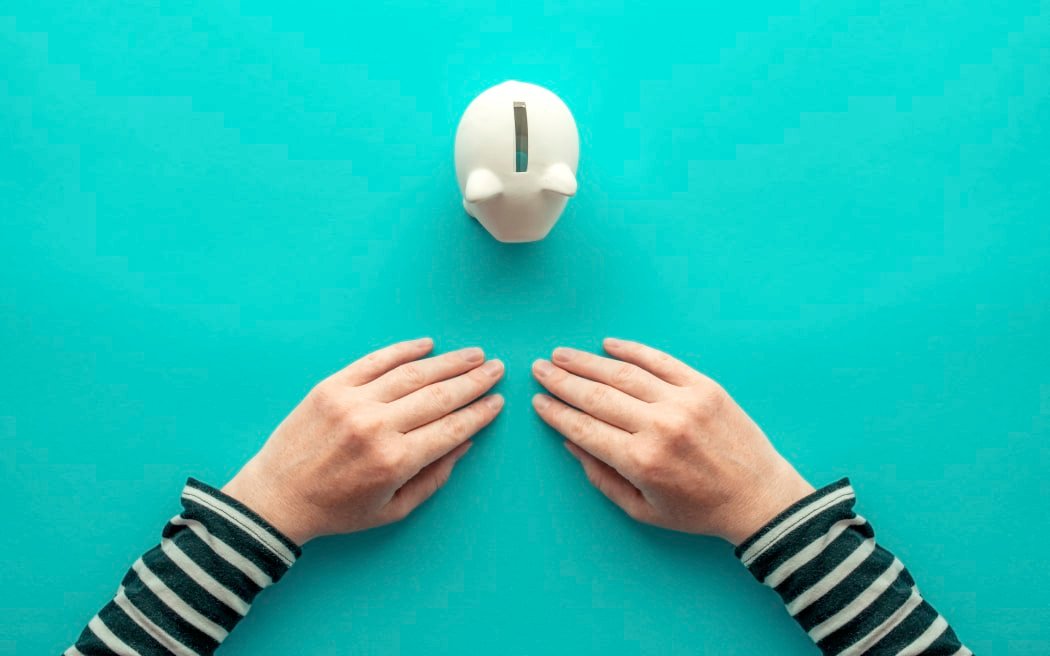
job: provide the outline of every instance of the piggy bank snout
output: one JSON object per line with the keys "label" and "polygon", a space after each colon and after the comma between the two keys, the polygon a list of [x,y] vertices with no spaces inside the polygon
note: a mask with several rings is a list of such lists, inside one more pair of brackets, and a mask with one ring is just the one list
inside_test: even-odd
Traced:
{"label": "piggy bank snout", "polygon": [[463,202],[467,213],[476,218],[489,233],[499,241],[513,243],[536,241],[545,238],[560,217],[567,203],[568,197],[553,193],[520,195],[509,193],[502,193],[478,203]]}

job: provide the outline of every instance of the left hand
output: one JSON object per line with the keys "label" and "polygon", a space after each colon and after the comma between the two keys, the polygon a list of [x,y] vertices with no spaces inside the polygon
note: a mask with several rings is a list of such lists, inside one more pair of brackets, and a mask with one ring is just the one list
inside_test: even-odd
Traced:
{"label": "left hand", "polygon": [[486,360],[482,349],[474,347],[427,358],[434,344],[429,338],[394,344],[364,357],[319,383],[278,427],[258,452],[222,490],[248,506],[299,545],[321,535],[353,532],[400,520],[422,503],[447,481],[457,460],[470,448],[470,438],[495,418],[504,404],[500,394],[480,398],[500,380],[505,368],[499,360]]}

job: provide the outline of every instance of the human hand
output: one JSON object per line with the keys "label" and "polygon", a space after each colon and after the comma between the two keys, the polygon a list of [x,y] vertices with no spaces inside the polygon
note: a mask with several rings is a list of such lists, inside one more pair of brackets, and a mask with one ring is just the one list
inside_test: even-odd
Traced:
{"label": "human hand", "polygon": [[814,490],[774,448],[762,431],[716,382],[668,355],[640,343],[607,339],[603,347],[615,360],[568,348],[555,349],[551,361],[539,360],[532,366],[535,377],[557,399],[540,394],[532,401],[540,417],[570,440],[564,444],[581,463],[591,483],[631,516],[640,521],[680,531],[720,536],[738,545],[784,509]]}
{"label": "human hand", "polygon": [[421,360],[434,347],[431,339],[422,339],[395,344],[370,354],[320,382],[277,428],[261,449],[222,490],[255,511],[299,545],[321,535],[353,532],[400,520],[437,491],[448,479],[454,466],[472,445],[468,439],[494,419],[504,404],[499,394],[476,400],[498,382],[505,369],[500,360],[486,360],[481,348],[469,348]]}

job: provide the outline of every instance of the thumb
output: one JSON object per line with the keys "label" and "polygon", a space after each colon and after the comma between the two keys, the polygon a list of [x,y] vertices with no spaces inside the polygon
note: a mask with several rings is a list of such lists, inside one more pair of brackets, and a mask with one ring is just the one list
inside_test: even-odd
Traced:
{"label": "thumb", "polygon": [[422,469],[401,487],[382,510],[382,514],[386,522],[396,522],[404,518],[434,494],[447,482],[456,463],[471,447],[473,443],[468,441],[464,443]]}
{"label": "thumb", "polygon": [[581,464],[591,484],[634,519],[643,522],[651,522],[651,508],[640,491],[635,486],[612,467],[570,441],[565,441],[564,445]]}

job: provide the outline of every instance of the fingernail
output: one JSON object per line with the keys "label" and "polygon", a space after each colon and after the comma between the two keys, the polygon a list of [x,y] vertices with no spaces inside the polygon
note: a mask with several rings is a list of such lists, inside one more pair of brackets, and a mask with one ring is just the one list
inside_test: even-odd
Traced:
{"label": "fingernail", "polygon": [[457,456],[456,455],[455,461],[457,462],[465,456],[470,450],[473,446],[473,442],[466,442],[465,445]]}
{"label": "fingernail", "polygon": [[563,441],[563,445],[566,449],[575,459],[579,460],[579,457],[573,446],[571,442],[567,441]]}
{"label": "fingernail", "polygon": [[551,403],[551,399],[545,395],[538,394],[533,397],[533,403],[534,407],[538,410],[542,410],[548,407]]}
{"label": "fingernail", "polygon": [[485,403],[490,409],[494,410],[498,410],[503,407],[505,401],[502,396],[497,394],[498,395],[492,395],[486,398]]}
{"label": "fingernail", "polygon": [[613,338],[605,338],[605,344],[606,348],[616,348],[620,347],[624,344],[621,340]]}
{"label": "fingernail", "polygon": [[533,370],[538,377],[546,377],[554,371],[554,368],[551,363],[545,360],[537,360],[533,366]]}
{"label": "fingernail", "polygon": [[415,340],[414,346],[419,349],[432,347],[433,343],[432,338],[427,337]]}
{"label": "fingernail", "polygon": [[568,363],[573,357],[573,349],[558,347],[553,351],[553,360],[560,363]]}
{"label": "fingernail", "polygon": [[484,357],[484,353],[482,349],[477,347],[463,349],[460,353],[461,357],[466,361],[472,363],[476,363],[482,361]]}
{"label": "fingernail", "polygon": [[490,360],[481,367],[482,371],[488,375],[494,377],[499,375],[503,371],[504,365],[500,360]]}

